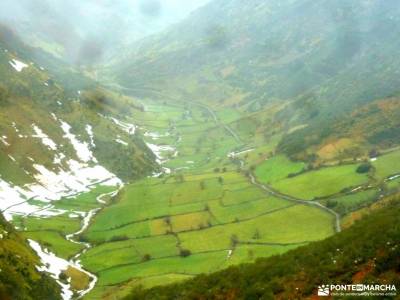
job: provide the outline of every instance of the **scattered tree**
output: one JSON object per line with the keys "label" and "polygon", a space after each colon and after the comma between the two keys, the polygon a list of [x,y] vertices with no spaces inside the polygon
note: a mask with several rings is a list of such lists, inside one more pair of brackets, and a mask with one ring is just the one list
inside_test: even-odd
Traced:
{"label": "scattered tree", "polygon": [[231,245],[234,249],[235,248],[239,242],[238,236],[236,234],[232,234],[234,235],[231,235],[230,239]]}
{"label": "scattered tree", "polygon": [[149,254],[145,254],[144,256],[143,254],[142,261],[143,262],[145,262],[151,260],[151,255]]}
{"label": "scattered tree", "polygon": [[205,182],[204,181],[200,181],[200,188],[201,190],[205,190],[206,188]]}
{"label": "scattered tree", "polygon": [[183,257],[187,257],[191,255],[192,254],[190,250],[186,249],[181,249],[180,252],[180,256]]}
{"label": "scattered tree", "polygon": [[356,172],[361,174],[366,173],[367,173],[372,169],[372,165],[369,163],[365,163],[361,164],[357,169]]}

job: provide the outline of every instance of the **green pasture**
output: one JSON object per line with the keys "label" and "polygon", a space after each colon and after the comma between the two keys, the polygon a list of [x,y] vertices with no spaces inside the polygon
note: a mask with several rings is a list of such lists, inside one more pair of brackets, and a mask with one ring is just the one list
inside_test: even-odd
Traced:
{"label": "green pasture", "polygon": [[187,232],[178,234],[182,247],[189,249],[193,252],[214,251],[232,249],[233,245],[232,240],[235,235],[239,242],[247,242],[289,244],[293,244],[309,241],[319,240],[333,234],[333,217],[329,214],[317,208],[298,205],[284,209],[249,220],[220,226],[214,226],[203,230]]}
{"label": "green pasture", "polygon": [[278,155],[264,161],[262,164],[258,165],[254,172],[258,180],[263,183],[270,184],[283,179],[287,178],[289,174],[296,174],[300,172],[305,168],[305,164],[301,162],[294,162],[289,160],[286,156],[282,155]]}
{"label": "green pasture", "polygon": [[342,196],[323,201],[323,204],[331,208],[340,214],[343,215],[352,211],[354,211],[362,207],[370,204],[377,200],[379,193],[377,189],[368,189],[370,190],[363,191]]}
{"label": "green pasture", "polygon": [[368,178],[366,174],[360,174],[356,172],[357,165],[344,165],[332,167],[324,168],[319,170],[307,172],[303,174],[290,178],[286,178],[282,180],[273,183],[272,186],[279,191],[297,198],[311,200],[317,197],[324,197],[336,194],[347,188],[356,187],[368,182]]}
{"label": "green pasture", "polygon": [[41,244],[43,247],[48,249],[56,255],[65,259],[69,259],[82,250],[84,246],[79,244],[73,243],[65,239],[65,236],[58,232],[54,231],[33,231],[31,232],[21,232],[22,236],[28,239],[31,239]]}
{"label": "green pasture", "polygon": [[375,168],[375,177],[380,180],[381,180],[394,175],[400,174],[400,150],[398,150],[391,153],[384,155],[378,157],[376,161],[372,162],[372,164]]}

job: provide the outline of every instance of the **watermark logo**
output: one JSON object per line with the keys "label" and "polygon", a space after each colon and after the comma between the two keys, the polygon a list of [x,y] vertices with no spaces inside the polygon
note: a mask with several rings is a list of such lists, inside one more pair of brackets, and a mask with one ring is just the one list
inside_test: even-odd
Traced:
{"label": "watermark logo", "polygon": [[330,289],[328,285],[322,285],[318,287],[318,296],[329,296],[330,294]]}
{"label": "watermark logo", "polygon": [[386,284],[340,284],[331,284],[329,285],[322,285],[318,286],[317,295],[322,297],[331,296],[373,296],[377,297],[382,296],[382,297],[395,296],[397,295],[396,285]]}

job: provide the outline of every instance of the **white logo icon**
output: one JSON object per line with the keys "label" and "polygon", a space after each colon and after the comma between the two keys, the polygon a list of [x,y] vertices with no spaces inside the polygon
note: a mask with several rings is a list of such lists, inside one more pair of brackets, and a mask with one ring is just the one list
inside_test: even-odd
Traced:
{"label": "white logo icon", "polygon": [[322,285],[318,287],[318,296],[329,296],[330,294],[330,290],[328,285]]}

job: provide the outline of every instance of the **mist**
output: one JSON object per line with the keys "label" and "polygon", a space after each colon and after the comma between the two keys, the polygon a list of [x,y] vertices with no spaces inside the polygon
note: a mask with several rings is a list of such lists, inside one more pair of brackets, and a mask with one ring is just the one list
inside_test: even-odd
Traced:
{"label": "mist", "polygon": [[120,49],[146,36],[157,33],[182,20],[199,7],[205,4],[210,0],[196,0],[192,1],[180,0],[122,0],[118,1],[106,0],[88,0],[84,1],[76,0],[67,1],[59,0],[1,0],[0,5],[0,23],[8,27],[16,33],[29,45],[42,48],[50,53],[71,63],[80,64],[91,64],[116,55]]}

